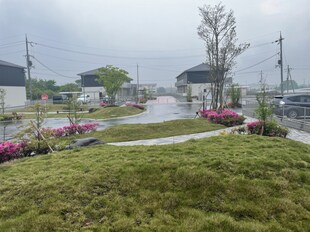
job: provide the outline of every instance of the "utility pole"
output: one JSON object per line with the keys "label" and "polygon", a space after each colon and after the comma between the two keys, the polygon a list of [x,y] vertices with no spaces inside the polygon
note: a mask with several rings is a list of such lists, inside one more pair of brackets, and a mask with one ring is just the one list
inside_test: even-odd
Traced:
{"label": "utility pole", "polygon": [[29,57],[31,56],[29,56],[28,43],[29,43],[27,37],[27,35],[25,35],[26,45],[26,59],[27,69],[29,84],[30,100],[31,102],[32,98],[32,82],[30,73],[30,69],[31,65],[32,65]]}
{"label": "utility pole", "polygon": [[288,88],[288,83],[291,83],[291,88],[292,86],[293,93],[295,93],[294,84],[292,80],[291,74],[290,70],[293,69],[289,67],[289,64],[287,67],[287,90]]}
{"label": "utility pole", "polygon": [[261,69],[260,76],[260,82],[262,86],[263,83],[263,71]]}
{"label": "utility pole", "polygon": [[137,63],[137,103],[139,103],[139,66]]}
{"label": "utility pole", "polygon": [[281,94],[283,97],[284,92],[283,79],[283,58],[282,45],[282,41],[285,39],[281,37],[283,36],[282,35],[280,31],[280,38],[274,42],[279,42],[280,46],[280,60],[278,62],[279,66],[280,64],[281,76]]}

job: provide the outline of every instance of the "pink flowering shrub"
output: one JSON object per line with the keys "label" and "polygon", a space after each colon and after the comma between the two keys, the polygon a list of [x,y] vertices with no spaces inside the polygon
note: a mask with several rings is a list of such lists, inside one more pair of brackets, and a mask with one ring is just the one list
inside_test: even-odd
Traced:
{"label": "pink flowering shrub", "polygon": [[137,108],[143,110],[145,109],[143,105],[128,103],[127,102],[126,106],[129,106]]}
{"label": "pink flowering shrub", "polygon": [[288,133],[288,129],[277,124],[277,122],[273,121],[269,121],[265,122],[265,124],[261,121],[257,121],[255,122],[251,122],[246,124],[247,128],[248,134],[255,134],[260,135],[262,130],[263,125],[264,127],[263,134],[261,135],[275,137],[279,137],[286,138],[286,137]]}
{"label": "pink flowering shrub", "polygon": [[78,134],[83,134],[88,133],[94,131],[98,128],[99,124],[97,123],[88,123],[84,124],[70,124],[72,125],[61,127],[63,128],[50,129],[48,130],[52,130],[52,136],[57,138],[67,136]]}
{"label": "pink flowering shrub", "polygon": [[25,142],[18,143],[14,143],[10,141],[6,141],[2,143],[0,143],[0,163],[10,160],[22,157],[24,156],[23,153],[23,149],[26,147],[27,143]]}
{"label": "pink flowering shrub", "polygon": [[226,109],[221,110],[217,111],[213,110],[201,110],[200,113],[201,116],[208,119],[210,121],[217,124],[221,124],[229,127],[243,124],[243,123],[245,119],[244,117],[239,115],[233,111]]}

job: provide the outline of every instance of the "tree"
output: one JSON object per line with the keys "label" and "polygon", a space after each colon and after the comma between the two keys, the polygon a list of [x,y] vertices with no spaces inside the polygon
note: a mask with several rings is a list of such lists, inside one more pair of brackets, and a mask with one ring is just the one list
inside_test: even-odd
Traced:
{"label": "tree", "polygon": [[258,105],[257,109],[255,111],[256,114],[258,119],[262,122],[261,135],[263,135],[266,126],[266,122],[270,119],[272,119],[273,112],[271,107],[270,106],[269,102],[270,98],[267,91],[267,87],[266,83],[262,82],[261,85],[261,89],[259,93],[257,93],[256,98]]}
{"label": "tree", "polygon": [[210,108],[215,109],[224,107],[223,91],[226,78],[232,68],[235,64],[235,58],[243,52],[249,47],[249,44],[244,44],[236,45],[237,40],[236,33],[236,21],[232,9],[228,12],[225,11],[225,7],[220,3],[213,7],[209,5],[205,5],[199,9],[202,18],[201,23],[198,28],[198,34],[205,43],[207,56],[207,62],[210,67],[211,94],[212,98]]}
{"label": "tree", "polygon": [[239,102],[240,101],[241,93],[241,89],[239,85],[240,84],[232,84],[228,90],[228,95],[230,96],[231,100],[231,106],[232,108],[239,107],[241,106]]}
{"label": "tree", "polygon": [[111,65],[106,65],[108,66],[100,68],[97,72],[97,75],[100,77],[97,79],[98,83],[102,84],[104,87],[108,96],[110,97],[109,104],[115,104],[115,101],[116,95],[120,89],[123,84],[132,80],[129,76],[128,78],[128,72],[124,70],[117,67],[115,67]]}
{"label": "tree", "polygon": [[0,89],[0,106],[1,114],[4,115],[5,107],[5,102],[6,90],[1,88]]}
{"label": "tree", "polygon": [[59,92],[79,92],[81,90],[78,84],[74,83],[68,83],[59,87]]}
{"label": "tree", "polygon": [[189,83],[187,86],[187,97],[186,95],[187,102],[192,102],[192,85]]}
{"label": "tree", "polygon": [[157,89],[157,93],[161,94],[165,94],[166,93],[166,89],[163,87],[158,87]]}
{"label": "tree", "polygon": [[[59,91],[59,86],[57,86],[55,81],[53,80],[34,79],[31,80],[32,84],[32,91],[33,99],[35,100],[37,99],[41,99],[41,95],[43,94],[47,94],[50,96],[52,96],[58,93]],[[29,80],[26,81],[27,98],[30,98],[29,85]]]}

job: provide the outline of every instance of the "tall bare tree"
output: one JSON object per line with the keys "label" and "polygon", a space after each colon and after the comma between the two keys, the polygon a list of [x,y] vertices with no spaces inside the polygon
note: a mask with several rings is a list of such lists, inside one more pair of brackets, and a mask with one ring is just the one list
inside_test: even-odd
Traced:
{"label": "tall bare tree", "polygon": [[236,45],[237,41],[236,28],[236,21],[232,10],[227,12],[221,2],[213,7],[209,5],[205,5],[199,9],[202,18],[201,23],[198,28],[198,34],[205,43],[207,56],[207,62],[210,67],[211,92],[212,98],[210,107],[213,109],[218,109],[224,106],[223,94],[225,81],[232,68],[235,64],[235,58],[243,52],[249,47],[249,44],[242,44]]}

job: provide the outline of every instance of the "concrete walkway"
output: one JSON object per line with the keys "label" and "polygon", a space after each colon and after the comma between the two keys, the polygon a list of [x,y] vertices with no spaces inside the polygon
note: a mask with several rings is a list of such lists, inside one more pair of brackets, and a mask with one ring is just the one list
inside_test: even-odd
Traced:
{"label": "concrete walkway", "polygon": [[[193,139],[199,139],[206,138],[214,136],[217,136],[224,132],[226,132],[230,133],[230,131],[234,128],[240,127],[238,126],[234,127],[232,127],[214,131],[200,133],[194,134],[185,135],[162,138],[143,140],[131,141],[125,142],[121,142],[109,143],[110,145],[121,146],[128,146],[143,145],[147,146],[152,145],[162,145],[179,143],[187,141]],[[301,142],[306,144],[310,144],[310,133],[305,132],[296,130],[294,129],[289,129],[289,133],[287,137],[289,139]],[[256,121],[257,120],[252,118],[248,118],[247,117],[246,122]]]}

